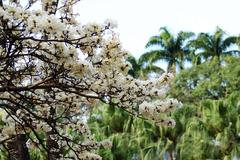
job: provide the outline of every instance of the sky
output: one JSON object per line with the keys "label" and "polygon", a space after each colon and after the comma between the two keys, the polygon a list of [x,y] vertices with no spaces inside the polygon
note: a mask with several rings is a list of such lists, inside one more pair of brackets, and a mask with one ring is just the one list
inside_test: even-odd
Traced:
{"label": "sky", "polygon": [[112,19],[117,21],[118,25],[117,31],[124,48],[137,58],[146,51],[144,47],[151,36],[157,35],[160,27],[167,26],[171,32],[176,34],[180,31],[191,31],[196,33],[203,32],[213,32],[216,28],[218,26],[225,30],[230,35],[238,35],[240,32],[240,0],[81,0],[77,9],[80,15],[80,19],[82,23],[93,22],[102,22],[106,19]]}

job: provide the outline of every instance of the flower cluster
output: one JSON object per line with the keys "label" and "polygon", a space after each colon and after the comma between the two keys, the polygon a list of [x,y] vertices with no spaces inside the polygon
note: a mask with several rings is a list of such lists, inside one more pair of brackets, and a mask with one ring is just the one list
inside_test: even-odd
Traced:
{"label": "flower cluster", "polygon": [[[29,159],[28,150],[37,150],[52,159],[100,159],[102,158],[92,152],[99,147],[111,147],[111,143],[106,140],[99,142],[95,142],[86,123],[86,118],[92,106],[101,101],[121,108],[134,115],[154,121],[160,125],[174,126],[174,121],[169,117],[169,113],[181,104],[175,99],[166,99],[166,94],[168,90],[170,81],[174,77],[169,73],[163,74],[161,77],[145,81],[133,78],[127,74],[131,66],[126,60],[128,52],[123,49],[117,35],[114,31],[116,24],[110,20],[106,20],[103,24],[91,23],[83,25],[79,23],[76,19],[77,14],[73,13],[73,6],[80,0],[65,0],[61,1],[55,0],[29,0],[25,7],[17,1],[10,1],[10,5],[0,4],[0,92],[1,122],[4,126],[0,131],[0,145],[4,146],[9,152],[12,159],[18,159],[20,154],[25,159]],[[36,8],[41,2],[41,6],[38,10]],[[18,153],[24,150],[27,152]],[[19,145],[14,147],[14,143]]]}

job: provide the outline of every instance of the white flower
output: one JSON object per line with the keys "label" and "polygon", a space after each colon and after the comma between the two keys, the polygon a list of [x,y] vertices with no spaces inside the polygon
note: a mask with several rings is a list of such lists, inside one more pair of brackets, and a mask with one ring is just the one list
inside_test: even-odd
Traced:
{"label": "white flower", "polygon": [[14,126],[10,126],[3,128],[2,133],[3,136],[10,136],[15,134],[15,130]]}
{"label": "white flower", "polygon": [[104,21],[104,25],[107,26],[109,26],[112,30],[112,28],[116,28],[117,26],[117,22],[113,20],[109,19],[107,19]]}
{"label": "white flower", "polygon": [[[3,104],[8,102],[14,109],[13,113],[9,107],[9,116],[4,109],[0,109],[1,118],[6,124],[2,130],[1,139],[14,134],[17,129],[21,132],[28,129],[30,133],[29,127],[22,128],[27,120],[36,132],[44,132],[57,131],[60,133],[54,135],[54,139],[58,139],[59,145],[63,145],[64,149],[69,150],[68,144],[78,152],[80,159],[101,160],[99,156],[89,152],[84,152],[83,150],[97,149],[97,147],[111,147],[111,142],[107,140],[99,142],[94,141],[86,121],[88,115],[93,106],[101,100],[107,103],[115,103],[117,107],[123,108],[134,115],[143,117],[154,122],[158,125],[174,126],[175,122],[170,118],[168,113],[177,108],[180,104],[176,99],[165,99],[169,84],[173,77],[171,73],[166,73],[159,77],[147,81],[136,79],[128,75],[128,72],[131,67],[130,63],[126,62],[128,54],[122,47],[118,36],[113,30],[117,26],[115,22],[111,20],[106,20],[103,24],[91,23],[84,25],[80,25],[76,18],[73,7],[78,0],[68,0],[59,1],[58,8],[52,4],[58,0],[39,0],[42,4],[43,8],[38,10],[34,6],[27,9],[15,4],[6,5],[0,8],[0,15],[7,25],[7,30],[0,26],[1,31],[11,33],[6,38],[16,39],[16,43],[12,43],[12,53],[18,54],[14,59],[15,70],[22,73],[12,77],[13,73],[5,70],[7,63],[0,63],[0,70],[6,79],[11,79],[12,86],[23,88],[20,94],[6,90],[1,96]],[[75,134],[83,136],[82,146],[71,142],[71,138],[75,139]],[[7,60],[6,49],[0,49],[0,56]],[[22,124],[18,129],[17,124]],[[30,143],[28,147],[32,148],[33,147]],[[51,14],[56,10],[57,14]],[[72,156],[71,152],[67,156]],[[28,107],[23,109],[21,106]],[[53,120],[58,122],[51,123]],[[10,99],[9,103],[6,99]],[[66,139],[62,137],[66,135]],[[14,25],[14,30],[11,30]]]}
{"label": "white flower", "polygon": [[101,143],[99,144],[105,148],[111,148],[112,146],[112,142],[109,140],[104,140],[100,142]]}
{"label": "white flower", "polygon": [[102,158],[100,156],[93,153],[87,152],[83,152],[85,153],[79,153],[79,155],[78,155],[80,159],[89,160],[102,160]]}

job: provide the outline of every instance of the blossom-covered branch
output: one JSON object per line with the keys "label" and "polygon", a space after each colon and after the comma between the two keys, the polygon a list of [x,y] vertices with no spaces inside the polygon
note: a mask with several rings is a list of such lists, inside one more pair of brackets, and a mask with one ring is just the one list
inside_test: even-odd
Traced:
{"label": "blossom-covered branch", "polygon": [[9,158],[25,159],[29,159],[28,151],[33,150],[47,156],[43,159],[102,159],[99,156],[94,154],[93,150],[100,147],[110,147],[111,143],[107,140],[99,142],[94,141],[90,131],[84,120],[87,117],[89,109],[100,101],[114,105],[123,109],[132,114],[150,119],[161,125],[174,126],[174,121],[168,117],[168,113],[172,112],[179,104],[177,100],[171,99],[166,99],[166,95],[169,83],[172,78],[171,74],[167,73],[158,78],[146,81],[135,79],[127,74],[131,66],[126,60],[128,55],[127,51],[123,50],[117,35],[114,31],[116,24],[110,20],[106,20],[103,24],[91,23],[83,25],[77,21],[77,15],[73,11],[73,6],[80,0],[44,0],[40,1],[36,0],[29,0],[25,7],[18,0],[12,1],[7,5],[0,2],[0,102],[2,122],[5,126],[1,129],[0,140],[1,144],[9,153]]}

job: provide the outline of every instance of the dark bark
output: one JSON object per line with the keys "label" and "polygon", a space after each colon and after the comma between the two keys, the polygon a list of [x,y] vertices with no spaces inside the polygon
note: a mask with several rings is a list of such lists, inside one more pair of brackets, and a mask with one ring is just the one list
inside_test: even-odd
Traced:
{"label": "dark bark", "polygon": [[48,132],[46,136],[47,136],[46,142],[47,146],[48,153],[47,154],[47,160],[55,160],[61,157],[58,156],[60,155],[59,146],[57,142],[57,141],[50,137],[55,135],[51,132]]}
{"label": "dark bark", "polygon": [[18,135],[7,143],[7,148],[9,152],[9,160],[30,160],[30,158],[27,146],[26,147],[26,143],[27,139],[25,134],[18,134]]}

